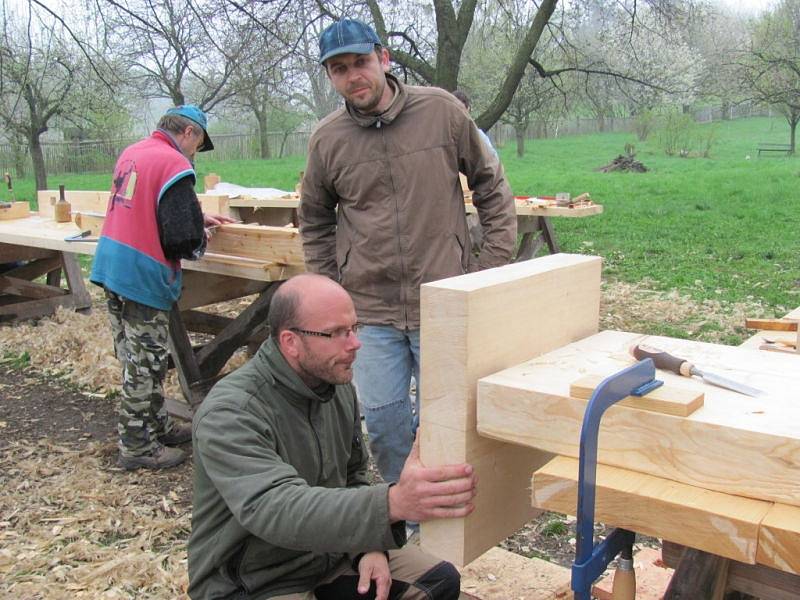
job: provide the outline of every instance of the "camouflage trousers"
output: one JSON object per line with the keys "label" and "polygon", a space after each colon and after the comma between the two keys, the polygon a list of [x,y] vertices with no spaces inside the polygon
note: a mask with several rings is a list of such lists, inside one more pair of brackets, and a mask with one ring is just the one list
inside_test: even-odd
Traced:
{"label": "camouflage trousers", "polygon": [[119,449],[122,454],[128,456],[137,456],[152,453],[160,444],[157,438],[172,429],[172,424],[164,407],[163,386],[168,364],[168,326],[169,312],[153,308],[125,298],[106,290],[107,301],[116,355],[122,366],[123,372],[122,393],[118,416]]}

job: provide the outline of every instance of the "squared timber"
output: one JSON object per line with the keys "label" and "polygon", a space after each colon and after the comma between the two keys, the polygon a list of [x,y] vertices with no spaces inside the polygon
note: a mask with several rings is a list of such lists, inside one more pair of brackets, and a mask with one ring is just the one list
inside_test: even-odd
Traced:
{"label": "squared timber", "polygon": [[705,405],[686,418],[613,405],[604,415],[600,430],[598,462],[650,474],[703,488],[746,497],[800,506],[800,407],[796,392],[800,387],[800,370],[793,355],[614,331],[605,331],[533,360],[482,379],[478,387],[478,431],[485,436],[577,458],[581,424],[587,401],[570,397],[569,384],[586,372],[610,375],[633,363],[628,350],[635,343],[645,343],[684,358],[701,368],[767,391],[757,399],[707,384],[697,377],[689,378],[658,370],[657,377],[669,385],[674,384],[705,392]]}
{"label": "squared timber", "polygon": [[534,357],[596,332],[598,327],[601,259],[587,256],[559,254],[426,284],[421,287],[421,459],[427,465],[449,464],[467,461],[473,464],[480,480],[476,509],[468,518],[426,522],[422,524],[421,546],[427,551],[460,565],[466,564],[515,531],[536,514],[530,505],[528,483],[531,472],[551,457],[546,454],[480,439],[476,430],[476,384],[479,378],[503,368]]}
{"label": "squared timber", "polygon": [[[772,506],[772,503],[724,494],[606,465],[598,465],[595,510],[595,520],[610,526],[620,527],[658,538],[667,537],[675,542],[724,557],[752,564],[756,562],[760,523]],[[559,456],[535,472],[532,481],[532,497],[534,506],[541,509],[575,515],[577,505],[578,475],[578,459]]]}

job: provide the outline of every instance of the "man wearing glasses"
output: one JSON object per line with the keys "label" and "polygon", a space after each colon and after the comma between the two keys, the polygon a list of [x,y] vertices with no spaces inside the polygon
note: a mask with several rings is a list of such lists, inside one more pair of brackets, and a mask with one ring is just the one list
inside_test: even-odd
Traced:
{"label": "man wearing glasses", "polygon": [[472,511],[476,482],[472,467],[466,464],[427,468],[422,465],[415,445],[396,483],[370,486],[366,475],[368,456],[362,437],[358,402],[351,382],[356,354],[361,346],[353,301],[340,285],[321,275],[303,274],[286,281],[275,294],[269,309],[270,336],[250,362],[216,384],[196,413],[193,423],[195,465],[192,531],[188,547],[190,598],[275,598],[291,600],[376,598],[380,600],[455,600],[459,597],[460,577],[452,565],[424,554],[417,546],[401,547],[406,543],[405,520],[422,521],[433,518],[464,517]]}

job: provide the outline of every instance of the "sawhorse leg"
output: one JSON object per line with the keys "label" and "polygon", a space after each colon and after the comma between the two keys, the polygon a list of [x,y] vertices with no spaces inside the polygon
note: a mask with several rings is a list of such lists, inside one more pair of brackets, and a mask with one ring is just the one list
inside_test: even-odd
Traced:
{"label": "sawhorse leg", "polygon": [[536,216],[531,217],[527,216],[520,216],[518,219],[518,233],[522,234],[522,238],[514,262],[518,262],[533,258],[544,244],[546,244],[550,253],[553,254],[560,252],[560,250],[551,221],[548,217]]}
{"label": "sawhorse leg", "polygon": [[[91,297],[85,285],[76,255],[72,253],[6,244],[0,244],[0,263],[26,262],[9,270],[0,275],[0,321],[11,321],[49,316],[53,314],[59,306],[81,310],[91,309]],[[61,270],[65,275],[67,289],[60,288]],[[46,283],[39,283],[34,280],[46,274]]]}
{"label": "sawhorse leg", "polygon": [[254,334],[265,325],[271,299],[281,282],[265,283],[258,297],[241,313],[222,328],[212,341],[196,350],[192,346],[181,310],[177,305],[170,313],[169,326],[170,351],[183,392],[192,408],[196,408],[200,404],[216,381],[221,370],[235,351],[250,342]]}

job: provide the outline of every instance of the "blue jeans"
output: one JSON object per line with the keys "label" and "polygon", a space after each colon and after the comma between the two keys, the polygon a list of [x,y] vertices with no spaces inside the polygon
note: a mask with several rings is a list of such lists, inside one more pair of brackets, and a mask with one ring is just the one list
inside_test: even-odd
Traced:
{"label": "blue jeans", "polygon": [[419,356],[419,329],[403,331],[391,326],[366,325],[359,329],[358,337],[362,344],[354,365],[354,378],[367,426],[371,452],[381,475],[386,482],[397,482],[413,443],[417,423],[409,394],[412,373],[417,383],[416,398],[420,399]]}

